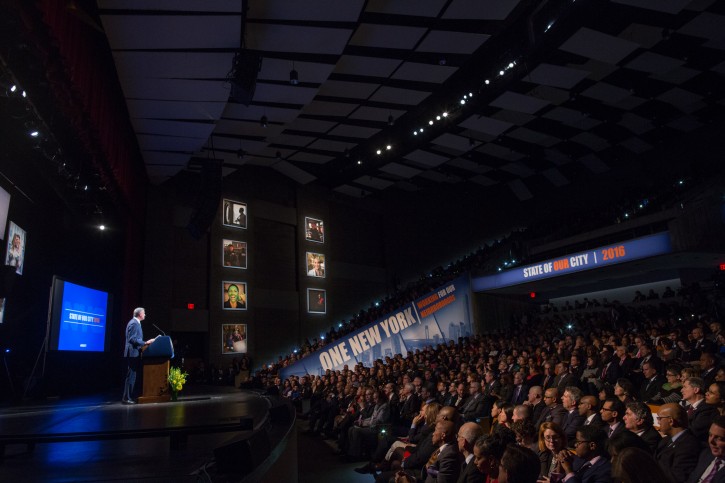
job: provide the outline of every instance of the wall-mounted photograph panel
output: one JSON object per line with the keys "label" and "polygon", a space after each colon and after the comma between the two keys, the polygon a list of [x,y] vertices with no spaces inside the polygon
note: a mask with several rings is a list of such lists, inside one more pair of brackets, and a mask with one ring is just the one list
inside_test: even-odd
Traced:
{"label": "wall-mounted photograph panel", "polygon": [[248,208],[246,203],[241,202],[228,199],[223,199],[223,225],[229,227],[246,229],[247,227]]}
{"label": "wall-mounted photograph panel", "polygon": [[223,267],[245,269],[247,268],[247,243],[239,240],[224,239],[222,240],[223,250]]}
{"label": "wall-mounted photograph panel", "polygon": [[322,220],[309,217],[305,217],[305,237],[307,241],[318,243],[324,243],[324,224]]}
{"label": "wall-mounted photograph panel", "polygon": [[223,281],[223,291],[222,295],[223,299],[223,310],[247,310],[247,285],[245,282],[231,281]]}
{"label": "wall-mounted photograph panel", "polygon": [[9,225],[7,250],[6,257],[6,265],[13,266],[17,274],[22,275],[23,271],[25,251],[26,241],[26,231],[21,228],[11,221]]}
{"label": "wall-mounted photograph panel", "polygon": [[222,324],[222,351],[224,354],[247,353],[247,324]]}
{"label": "wall-mounted photograph panel", "polygon": [[316,289],[308,288],[307,291],[308,309],[308,313],[321,314],[326,314],[326,290],[320,289]]}
{"label": "wall-mounted photograph panel", "polygon": [[325,278],[326,270],[326,263],[324,254],[310,252],[306,252],[306,263],[307,275],[313,277],[321,278]]}

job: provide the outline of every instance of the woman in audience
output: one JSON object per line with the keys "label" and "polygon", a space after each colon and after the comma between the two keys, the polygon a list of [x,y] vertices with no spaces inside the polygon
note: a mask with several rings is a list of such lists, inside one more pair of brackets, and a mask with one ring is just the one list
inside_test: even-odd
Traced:
{"label": "woman in audience", "polygon": [[514,407],[512,404],[504,403],[497,417],[499,427],[504,426],[509,429],[511,429],[511,425],[513,422],[513,415]]}
{"label": "woman in audience", "polygon": [[715,382],[710,385],[708,389],[705,393],[705,402],[708,404],[717,408],[720,415],[723,415],[725,412],[725,382]]}
{"label": "woman in audience", "polygon": [[539,431],[539,439],[538,444],[540,467],[540,476],[550,478],[552,473],[562,473],[561,465],[556,456],[559,452],[567,447],[567,441],[566,436],[561,428],[558,424],[551,422],[545,422],[541,424]]}
{"label": "woman in audience", "polygon": [[634,398],[635,390],[634,386],[630,380],[625,378],[619,378],[616,383],[614,389],[614,393],[615,397],[619,398],[625,405],[631,402],[634,402]]}
{"label": "woman in audience", "polygon": [[538,443],[538,437],[536,428],[532,422],[527,419],[515,421],[511,426],[516,438],[516,443],[520,445],[528,448],[537,453],[539,452]]}

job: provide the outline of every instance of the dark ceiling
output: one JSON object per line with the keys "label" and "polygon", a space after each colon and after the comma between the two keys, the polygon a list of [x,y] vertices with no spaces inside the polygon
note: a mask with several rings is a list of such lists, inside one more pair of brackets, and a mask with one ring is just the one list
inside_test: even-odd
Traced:
{"label": "dark ceiling", "polygon": [[[227,1],[139,1],[99,0],[97,4],[76,2],[72,11],[79,29],[96,29],[98,41],[107,43],[150,181],[160,183],[200,170],[209,158],[223,161],[223,175],[232,180],[251,166],[272,170],[300,184],[321,187],[343,196],[379,198],[465,192],[510,197],[513,201],[542,200],[598,183],[650,176],[666,184],[676,177],[720,173],[720,164],[701,156],[685,159],[681,148],[696,139],[707,144],[708,137],[722,130],[725,95],[725,3],[712,0],[547,0],[314,1],[273,0],[261,2]],[[257,79],[251,100],[231,94],[231,77],[244,84]],[[239,51],[244,40],[237,75],[231,65]],[[290,84],[290,70],[298,72],[299,84]]]}

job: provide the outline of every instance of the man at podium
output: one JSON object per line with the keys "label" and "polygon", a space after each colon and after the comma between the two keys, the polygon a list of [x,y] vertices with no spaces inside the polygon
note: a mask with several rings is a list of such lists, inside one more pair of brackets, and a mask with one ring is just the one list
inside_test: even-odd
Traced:
{"label": "man at podium", "polygon": [[133,317],[128,323],[126,329],[126,338],[124,356],[126,358],[128,367],[124,387],[124,392],[122,398],[122,404],[135,404],[134,395],[134,388],[136,380],[136,375],[141,363],[140,353],[142,348],[152,343],[154,339],[144,341],[141,323],[145,318],[145,309],[142,307],[136,307],[133,312]]}

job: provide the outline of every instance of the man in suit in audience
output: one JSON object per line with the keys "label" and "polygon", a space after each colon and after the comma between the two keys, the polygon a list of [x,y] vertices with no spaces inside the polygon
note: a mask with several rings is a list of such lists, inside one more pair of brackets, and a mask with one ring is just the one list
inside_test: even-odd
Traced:
{"label": "man in suit in audience", "polygon": [[515,406],[521,404],[527,400],[528,393],[529,389],[528,386],[524,385],[523,376],[519,371],[514,374],[514,379],[513,381],[514,387],[511,398],[509,403]]}
{"label": "man in suit in audience", "polygon": [[686,483],[695,483],[707,481],[710,483],[725,483],[725,416],[718,416],[710,426],[708,434],[708,446],[701,453],[697,464]]}
{"label": "man in suit in audience", "polygon": [[456,483],[460,474],[463,458],[456,442],[457,437],[456,426],[453,421],[438,421],[432,436],[432,440],[436,449],[430,459],[428,464],[424,467],[422,474],[426,483]]}
{"label": "man in suit in audience", "polygon": [[598,406],[599,400],[594,396],[588,395],[582,397],[579,403],[578,408],[579,414],[585,418],[582,425],[586,426],[593,425],[601,427],[605,424],[602,421]]}
{"label": "man in suit in audience", "polygon": [[544,402],[546,406],[542,411],[539,419],[534,423],[537,428],[544,422],[553,422],[559,425],[561,425],[567,415],[567,410],[562,405],[558,403],[558,397],[557,390],[553,387],[546,390],[544,394]]}
{"label": "man in suit in audience", "polygon": [[615,397],[613,398],[609,398],[604,401],[600,410],[600,415],[604,426],[603,428],[609,439],[626,430],[623,420],[626,408],[623,402]]}
{"label": "man in suit in audience", "polygon": [[618,378],[622,377],[622,368],[614,358],[611,350],[607,346],[601,350],[602,364],[602,371],[600,374],[600,380],[602,384],[609,384],[614,387]]}
{"label": "man in suit in audience", "polygon": [[627,353],[627,348],[624,346],[617,346],[616,351],[616,357],[615,362],[617,362],[620,367],[620,371],[621,377],[629,377],[634,365],[634,361]]}
{"label": "man in suit in audience", "polygon": [[481,392],[480,383],[476,381],[472,381],[469,386],[470,396],[468,400],[463,407],[459,408],[464,421],[474,421],[484,415],[484,409],[483,396]]}
{"label": "man in suit in audience", "polygon": [[652,361],[648,361],[643,364],[642,371],[644,378],[640,391],[640,396],[639,400],[642,401],[647,402],[651,400],[660,392],[662,384],[668,381],[658,373],[658,369]]}
{"label": "man in suit in audience", "polygon": [[578,408],[579,402],[582,397],[582,390],[575,386],[569,386],[566,389],[562,398],[562,405],[567,412],[568,412],[561,425],[562,429],[566,436],[570,446],[574,444],[574,439],[577,429],[584,423],[585,417],[579,413]]}
{"label": "man in suit in audience", "polygon": [[522,404],[529,406],[531,410],[531,421],[534,422],[538,421],[539,417],[546,406],[543,399],[543,391],[541,386],[534,386],[529,389],[528,399]]}
{"label": "man in suit in audience", "polygon": [[714,342],[705,338],[703,330],[699,327],[692,328],[691,334],[693,346],[698,355],[702,355],[704,353],[714,353],[718,350]]}
{"label": "man in suit in audience", "polygon": [[573,444],[576,456],[565,450],[561,453],[562,468],[566,474],[565,479],[568,483],[610,483],[612,479],[611,472],[612,466],[606,454],[605,449],[607,438],[605,433],[599,428],[595,426],[584,426],[576,432]]}
{"label": "man in suit in audience", "polygon": [[626,405],[626,409],[623,420],[624,424],[626,428],[642,438],[650,448],[653,455],[661,438],[660,434],[653,428],[653,419],[651,411],[647,405],[641,402],[634,402]]}
{"label": "man in suit in audience", "polygon": [[541,386],[544,391],[549,388],[554,387],[554,384],[556,376],[554,371],[554,367],[552,362],[546,361],[543,366],[543,380]]}
{"label": "man in suit in audience", "polygon": [[716,408],[706,403],[704,399],[704,395],[706,387],[702,378],[693,377],[685,380],[681,389],[683,399],[686,403],[686,409],[688,417],[690,430],[700,441],[704,443],[707,437],[707,432],[711,423],[718,413]]}
{"label": "man in suit in audience", "polygon": [[457,434],[457,442],[459,450],[464,459],[462,465],[459,477],[456,483],[484,483],[486,479],[486,475],[479,471],[474,462],[474,456],[473,449],[476,440],[483,435],[483,429],[477,423],[471,422],[467,422],[462,425]]}
{"label": "man in suit in audience", "polygon": [[659,443],[655,453],[655,459],[665,472],[673,477],[676,483],[685,483],[696,466],[701,447],[699,441],[687,428],[688,422],[686,412],[683,407],[675,403],[669,403],[661,406],[658,413],[659,431],[666,436]]}
{"label": "man in suit in audience", "polygon": [[700,357],[700,366],[701,372],[700,376],[704,381],[704,387],[707,388],[715,381],[715,377],[717,372],[716,367],[716,360],[715,356],[711,353],[705,352]]}
{"label": "man in suit in audience", "polygon": [[396,434],[406,435],[413,419],[419,412],[421,404],[419,397],[415,392],[415,386],[411,383],[405,383],[401,391],[399,406],[399,411],[397,416],[398,426],[396,429]]}
{"label": "man in suit in audience", "polygon": [[577,386],[578,381],[574,375],[569,372],[569,367],[567,362],[559,362],[555,367],[556,377],[554,383],[554,387],[556,387],[558,394],[563,395],[567,387],[572,386]]}

